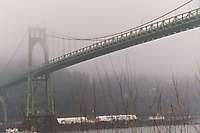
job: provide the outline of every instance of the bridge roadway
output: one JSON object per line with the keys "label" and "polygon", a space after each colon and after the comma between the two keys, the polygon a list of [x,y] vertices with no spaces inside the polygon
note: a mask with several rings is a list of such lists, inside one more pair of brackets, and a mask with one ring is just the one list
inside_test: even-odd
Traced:
{"label": "bridge roadway", "polygon": [[[51,59],[47,64],[43,64],[42,66],[37,69],[36,69],[31,72],[34,77],[38,77],[47,74],[73,65],[88,60],[116,51],[127,48],[133,46],[141,44],[168,36],[175,34],[192,29],[199,27],[200,27],[200,8],[193,10],[159,21],[137,28],[130,30],[129,31],[112,36],[101,41],[88,46],[66,54],[62,56]],[[8,88],[19,83],[27,80],[27,76],[26,74],[11,82],[0,86],[0,88]]]}

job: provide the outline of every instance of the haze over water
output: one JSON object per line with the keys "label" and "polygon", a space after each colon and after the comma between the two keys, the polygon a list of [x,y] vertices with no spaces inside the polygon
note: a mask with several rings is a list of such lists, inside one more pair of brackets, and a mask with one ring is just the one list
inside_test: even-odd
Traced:
{"label": "haze over water", "polygon": [[[168,113],[173,105],[178,108],[177,113],[188,111],[196,114],[200,109],[197,108],[199,103],[199,88],[200,52],[199,38],[200,28],[160,39],[138,46],[123,50],[85,62],[57,72],[52,84],[56,90],[56,111],[62,114],[67,114],[68,116],[87,114],[92,115],[97,112],[100,114],[108,114],[126,112],[128,111],[144,115],[146,113],[156,114],[158,112]],[[84,38],[98,37],[104,35],[116,33],[144,23],[162,14],[175,8],[188,0],[182,0],[176,1],[170,0],[166,1],[156,0],[152,1],[138,0],[134,1],[128,0],[127,1],[121,0],[117,1],[113,0],[101,0],[97,1],[93,0],[84,0],[86,1],[76,0],[66,1],[62,0],[58,1],[40,0],[29,1],[25,0],[8,0],[6,1],[0,1],[0,13],[2,17],[1,23],[0,40],[1,44],[0,55],[0,73],[1,77],[0,84],[7,83],[12,78],[18,77],[25,73],[28,60],[27,56],[28,38],[24,39],[22,47],[17,48],[17,41],[23,33],[27,30],[28,26],[33,26],[37,25],[46,28],[49,33],[57,33]],[[82,132],[86,133],[182,133],[193,133],[200,132],[200,126],[197,125],[183,126],[169,126],[143,127],[124,129],[94,130]],[[5,97],[9,108],[4,110],[9,117],[22,117],[24,114],[24,108],[29,107],[26,103],[26,90],[27,86],[18,88],[25,89],[20,91],[12,90]],[[74,42],[59,40],[57,43],[54,39],[48,42],[50,52],[54,53],[51,57],[57,57],[67,53],[63,47],[69,50],[79,49],[83,45]],[[195,0],[182,9],[171,14],[171,16],[185,12],[199,7],[199,0]],[[35,65],[41,58],[41,65],[43,60],[43,54],[40,47],[36,47],[33,51],[33,57],[37,58]],[[42,107],[45,102],[39,102],[37,112],[41,112],[46,109]],[[176,78],[179,77],[187,77],[176,84]],[[38,99],[44,95],[38,95],[37,101],[47,101],[44,99]],[[143,75],[137,79],[134,73],[139,74]],[[167,78],[160,78],[165,76],[170,78],[169,83]],[[16,54],[11,54],[16,49]],[[159,79],[161,83],[157,83],[157,79]],[[34,94],[43,94],[38,91],[39,92]],[[80,132],[70,132],[73,133],[82,133]],[[58,73],[61,71],[67,73]],[[149,76],[152,81],[148,80]],[[76,71],[82,73],[75,73]]]}

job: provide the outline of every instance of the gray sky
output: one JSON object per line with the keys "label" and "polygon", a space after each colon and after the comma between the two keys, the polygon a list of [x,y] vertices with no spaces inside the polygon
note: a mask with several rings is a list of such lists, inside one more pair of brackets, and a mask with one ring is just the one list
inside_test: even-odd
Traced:
{"label": "gray sky", "polygon": [[[69,35],[81,37],[94,37],[104,35],[121,31],[138,25],[161,15],[183,3],[187,0],[135,0],[0,0],[0,37],[0,55],[1,67],[6,63],[6,59],[10,58],[11,54],[17,46],[17,44],[29,26],[40,26],[45,27],[49,30]],[[178,75],[192,75],[197,70],[195,62],[200,62],[200,28],[187,32],[175,35],[134,47],[111,54],[114,65],[121,67],[116,67],[117,70],[121,70],[125,68],[123,64],[126,57],[131,62],[131,66],[139,73],[143,73],[149,75],[168,75],[171,69]],[[101,63],[105,64],[107,69],[111,71],[111,67],[108,61],[108,57],[100,57],[100,58],[69,68],[93,74],[94,72],[94,61],[101,67]],[[198,0],[193,0],[195,1],[181,10],[174,13],[175,14],[197,8],[200,5]]]}

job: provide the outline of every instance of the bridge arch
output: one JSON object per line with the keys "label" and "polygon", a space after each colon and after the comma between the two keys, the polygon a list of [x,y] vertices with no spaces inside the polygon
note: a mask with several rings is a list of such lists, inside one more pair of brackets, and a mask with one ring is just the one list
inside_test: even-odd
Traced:
{"label": "bridge arch", "polygon": [[28,51],[28,55],[29,61],[28,59],[29,64],[28,62],[29,71],[33,70],[32,69],[32,68],[33,52],[34,48],[36,45],[40,45],[40,46],[42,49],[43,50],[45,63],[49,62],[48,61],[48,49],[46,43],[46,30],[43,28],[35,27],[33,28],[29,28],[29,42]]}
{"label": "bridge arch", "polygon": [[35,69],[42,65],[43,64],[47,62],[46,60],[45,62],[45,55],[44,48],[40,46],[42,45],[40,43],[36,43],[32,49],[32,59],[31,68],[30,69],[34,70]]}

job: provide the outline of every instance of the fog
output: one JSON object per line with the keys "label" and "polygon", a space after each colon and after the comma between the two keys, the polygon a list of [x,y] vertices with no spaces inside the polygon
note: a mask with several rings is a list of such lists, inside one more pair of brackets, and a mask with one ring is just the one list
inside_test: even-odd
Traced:
{"label": "fog", "polygon": [[[65,69],[66,73],[62,73],[63,69],[55,74],[54,85],[56,89],[56,99],[58,111],[66,113],[69,115],[77,115],[80,109],[79,105],[87,103],[89,114],[93,105],[87,101],[93,102],[94,98],[92,93],[94,90],[93,82],[96,82],[97,94],[97,112],[100,114],[106,114],[105,106],[109,106],[111,113],[119,113],[124,111],[120,99],[120,91],[121,87],[124,89],[123,96],[130,101],[131,106],[135,100],[133,94],[138,96],[137,111],[133,110],[130,111],[149,113],[145,112],[149,107],[147,105],[154,103],[154,99],[159,99],[158,94],[163,91],[163,106],[167,103],[176,102],[175,94],[173,86],[171,86],[172,76],[176,79],[181,78],[181,80],[177,80],[179,89],[183,96],[183,100],[192,113],[200,108],[196,106],[199,100],[199,93],[196,93],[198,85],[195,75],[199,72],[200,60],[200,44],[199,42],[200,28],[170,36],[157,40],[122,50],[75,65]],[[131,0],[51,0],[0,0],[0,43],[0,84],[7,82],[27,71],[27,55],[28,39],[25,33],[30,26],[37,26],[44,27],[49,32],[58,33],[75,37],[86,38],[92,38],[111,34],[125,30],[134,27],[151,20],[177,7],[186,2],[186,0],[152,0],[150,1],[142,0],[135,1]],[[26,89],[26,85],[15,87],[20,89],[10,89],[8,97],[9,113],[9,117],[21,111],[21,108],[25,108]],[[200,0],[193,0],[193,2],[170,15],[182,13],[200,7]],[[34,63],[39,64],[44,61],[42,50],[38,44],[33,51]],[[60,47],[59,42],[54,40],[48,40],[47,45],[59,54],[62,54],[62,47]],[[66,40],[64,48],[73,47],[83,47],[74,42],[70,44]],[[157,89],[157,79],[160,84],[161,90]],[[122,86],[118,85],[118,79],[119,77]],[[115,111],[114,104],[120,109]],[[139,92],[135,92],[136,88],[140,88]],[[188,97],[184,96],[189,93]],[[114,97],[112,102],[111,96]]]}
{"label": "fog", "polygon": [[[0,23],[1,21],[0,30],[0,43],[1,41],[0,58],[1,63],[0,67],[3,71],[5,65],[8,61],[16,48],[18,43],[29,26],[38,26],[45,27],[47,30],[72,36],[85,38],[90,37],[96,37],[122,31],[146,22],[169,11],[186,2],[186,0],[170,0],[166,1],[162,0],[153,0],[149,1],[143,0],[139,0],[135,1],[131,0],[98,0],[52,0],[9,0],[3,1],[0,1]],[[153,76],[170,76],[174,72],[176,76],[189,76],[193,77],[197,71],[198,62],[200,62],[199,27],[197,29],[178,34],[141,45],[133,47],[113,53],[107,56],[100,57],[69,68],[69,70],[74,70],[86,73],[90,75],[95,75],[95,71],[94,64],[101,66],[102,65],[112,73],[113,69],[110,64],[110,60],[112,61],[115,67],[116,71],[122,71],[125,67],[125,60],[128,60],[132,69],[138,73]],[[173,15],[199,7],[200,3],[198,0],[195,0],[183,8],[170,15]],[[22,53],[21,51],[27,51],[26,47],[28,44],[26,39],[16,58],[24,59],[28,55]],[[38,50],[34,53],[40,55],[39,58],[43,54]]]}

